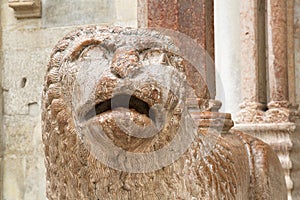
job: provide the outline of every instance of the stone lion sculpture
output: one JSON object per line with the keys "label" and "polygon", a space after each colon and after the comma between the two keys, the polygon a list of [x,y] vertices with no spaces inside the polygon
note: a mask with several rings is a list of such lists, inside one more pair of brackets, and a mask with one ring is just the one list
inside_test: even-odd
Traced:
{"label": "stone lion sculpture", "polygon": [[48,199],[182,199],[235,199],[239,200],[252,199],[286,199],[286,188],[282,169],[277,157],[269,146],[257,139],[234,130],[229,130],[232,124],[229,114],[216,113],[208,111],[209,92],[202,75],[190,61],[179,54],[180,50],[170,38],[155,31],[93,26],[82,28],[70,33],[59,42],[53,50],[45,79],[43,94],[43,140],[45,148],[45,161],[47,172],[47,195]]}

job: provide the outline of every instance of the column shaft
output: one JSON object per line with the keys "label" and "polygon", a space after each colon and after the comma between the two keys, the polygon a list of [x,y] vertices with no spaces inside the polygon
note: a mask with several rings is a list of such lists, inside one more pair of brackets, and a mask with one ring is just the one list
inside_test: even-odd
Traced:
{"label": "column shaft", "polygon": [[203,78],[206,80],[209,88],[211,99],[215,99],[215,68],[211,64],[214,59],[214,19],[213,0],[201,0],[197,1],[189,0],[138,0],[138,23],[139,27],[162,28],[173,30],[184,34],[193,40],[207,52],[204,58],[200,59],[204,66],[205,73]]}
{"label": "column shaft", "polygon": [[268,0],[267,2],[268,6],[267,10],[268,34],[268,63],[269,75],[270,97],[270,101],[280,102],[283,101],[288,101],[288,92],[287,59],[287,1],[279,0]]}
{"label": "column shaft", "polygon": [[260,0],[248,0],[242,2],[240,11],[241,15],[241,55],[242,77],[242,98],[244,102],[266,103],[265,78],[265,48],[264,19],[264,2]]}
{"label": "column shaft", "polygon": [[241,77],[241,95],[242,99],[241,110],[237,116],[236,123],[256,123],[263,120],[263,110],[267,103],[266,84],[266,72],[265,43],[265,0],[247,0],[241,2],[240,7],[241,29]]}

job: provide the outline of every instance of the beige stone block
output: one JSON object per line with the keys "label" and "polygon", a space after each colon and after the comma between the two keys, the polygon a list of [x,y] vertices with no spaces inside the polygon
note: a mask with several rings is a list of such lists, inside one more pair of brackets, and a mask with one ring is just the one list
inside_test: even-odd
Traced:
{"label": "beige stone block", "polygon": [[50,54],[50,48],[46,49],[44,48],[40,49],[36,48],[37,49],[24,49],[4,52],[4,68],[3,72],[4,74],[3,78],[4,98],[5,103],[4,106],[4,114],[11,115],[27,115],[29,112],[29,106],[36,103],[40,106],[41,99],[41,95],[43,82],[47,64],[49,59],[48,55]]}
{"label": "beige stone block", "polygon": [[25,176],[25,183],[24,200],[41,200],[46,199],[46,180],[45,175],[46,173],[44,163],[44,155],[42,154],[35,154],[26,157]]}
{"label": "beige stone block", "polygon": [[25,170],[24,172],[25,164],[25,158],[11,157],[9,158],[5,158],[4,161],[4,167],[3,188],[3,198],[6,200],[19,200],[24,199],[25,184],[24,179],[25,181]]}
{"label": "beige stone block", "polygon": [[46,199],[45,191],[46,187],[45,182],[46,184],[45,177],[45,169],[43,161],[43,154],[35,154],[33,155],[29,155],[25,157],[19,157],[11,155],[6,157],[4,161],[4,169],[3,192],[3,196],[5,200],[39,200]]}
{"label": "beige stone block", "polygon": [[137,21],[137,1],[135,0],[115,0],[116,16],[116,20],[117,22],[121,21],[122,22],[133,21]]}
{"label": "beige stone block", "polygon": [[112,23],[115,19],[114,1],[108,0],[63,0],[65,1],[57,0],[43,0],[42,23],[42,27],[57,27],[77,25],[91,24]]}
{"label": "beige stone block", "polygon": [[[3,41],[3,49],[6,51],[10,51],[16,49],[40,48],[45,48],[49,49],[53,48],[56,43],[69,32],[75,28],[76,27],[65,27],[63,28],[39,29],[13,30],[14,31],[10,30],[3,31],[3,38],[5,38]],[[41,53],[45,53],[46,56],[46,52],[42,51]]]}
{"label": "beige stone block", "polygon": [[5,145],[5,157],[11,155],[25,155],[33,153],[43,153],[42,137],[41,139],[40,117],[34,117],[19,115],[14,116],[4,116],[3,122],[4,126],[3,129]]}

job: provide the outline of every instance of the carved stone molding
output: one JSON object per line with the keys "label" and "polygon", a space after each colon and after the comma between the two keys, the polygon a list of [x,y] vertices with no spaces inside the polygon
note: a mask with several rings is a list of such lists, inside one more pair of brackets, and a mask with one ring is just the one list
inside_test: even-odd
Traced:
{"label": "carved stone molding", "polygon": [[264,111],[265,107],[261,104],[256,102],[245,102],[240,105],[241,109],[237,116],[236,123],[239,124],[247,124],[274,123],[287,123],[291,122],[292,123],[300,116],[299,113],[298,107],[299,107],[297,104],[293,105],[287,101],[271,101],[268,105],[268,109],[266,112]]}
{"label": "carved stone molding", "polygon": [[292,199],[291,197],[294,183],[291,177],[291,171],[293,167],[292,160],[290,155],[293,145],[292,137],[296,132],[296,127],[295,123],[286,122],[288,123],[279,123],[275,124],[271,123],[249,124],[238,124],[233,128],[239,130],[248,134],[259,138],[270,145],[277,154],[280,161],[284,170],[288,193],[288,199]]}
{"label": "carved stone molding", "polygon": [[9,7],[13,8],[15,12],[15,16],[17,19],[32,18],[40,18],[41,16],[41,1],[39,0],[9,0],[8,3]]}

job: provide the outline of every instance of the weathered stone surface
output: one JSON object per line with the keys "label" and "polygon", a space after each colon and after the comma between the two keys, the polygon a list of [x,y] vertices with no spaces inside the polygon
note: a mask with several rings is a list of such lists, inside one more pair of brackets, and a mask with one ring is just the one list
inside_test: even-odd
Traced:
{"label": "weathered stone surface", "polygon": [[287,1],[287,55],[288,75],[288,93],[289,97],[288,98],[290,103],[294,105],[296,104],[296,90],[295,63],[295,41],[294,34],[295,28],[294,23],[295,15],[294,11],[295,7],[295,1],[293,0],[289,0],[291,1]]}
{"label": "weathered stone surface", "polygon": [[[42,89],[42,85],[36,83],[42,82],[45,69],[41,67],[36,69],[32,69],[33,66],[38,66],[46,62],[48,56],[44,55],[39,57],[41,51],[45,51],[45,49],[36,48],[34,49],[29,49],[15,50],[13,55],[9,51],[5,52],[3,56],[5,64],[12,67],[8,68],[4,68],[4,73],[7,75],[3,77],[4,98],[11,104],[5,104],[4,109],[4,115],[24,115],[28,114],[29,110],[29,104],[36,103],[40,102],[40,92]],[[49,50],[45,52],[49,52]],[[18,97],[22,96],[22,98]]]}
{"label": "weathered stone surface", "polygon": [[263,110],[266,105],[266,95],[266,91],[265,52],[264,23],[265,19],[264,14],[265,10],[264,1],[258,0],[251,0],[247,1],[240,2],[241,36],[241,73],[241,79],[242,87],[241,91],[242,99],[241,110],[238,115],[236,121],[243,123],[252,122],[256,122],[261,121],[263,114]]}
{"label": "weathered stone surface", "polygon": [[[24,115],[9,116],[5,115],[3,121],[3,130],[5,134],[4,136],[6,144],[5,147],[5,155],[16,155],[23,156],[34,153],[34,152],[38,152],[42,153],[42,144],[40,134],[40,124],[39,122],[40,118],[39,116],[40,112],[35,116],[22,116]],[[22,129],[19,128],[20,124],[23,125]]]}
{"label": "weathered stone surface", "polygon": [[[3,132],[7,134],[4,135],[5,141],[4,163],[3,170],[4,174],[3,181],[3,194],[6,199],[45,199],[45,172],[43,146],[41,136],[41,126],[39,118],[39,111],[36,116],[26,116],[22,115],[14,116],[5,116],[3,121],[4,127]],[[22,129],[19,128],[20,124],[23,125]]]}
{"label": "weathered stone surface", "polygon": [[295,133],[296,127],[294,123],[290,123],[270,124],[265,123],[263,124],[239,124],[234,127],[237,129],[261,139],[268,144],[270,144],[273,149],[277,154],[280,160],[285,172],[285,176],[288,190],[291,191],[293,188],[293,183],[290,176],[290,171],[292,168],[292,161],[290,157],[290,152],[293,146],[292,138]]}
{"label": "weathered stone surface", "polygon": [[4,172],[5,170],[4,178],[4,183],[3,187],[4,193],[6,199],[23,199],[24,189],[24,182],[25,184],[24,177],[24,158],[10,158],[12,159],[5,158],[4,163]]}
{"label": "weathered stone surface", "polygon": [[45,191],[46,189],[45,175],[46,173],[44,162],[44,154],[42,153],[38,153],[34,155],[25,156],[25,168],[24,196],[24,200],[41,199],[46,199]]}
{"label": "weathered stone surface", "polygon": [[2,31],[4,31],[10,29],[27,29],[38,28],[40,25],[41,20],[36,18],[23,20],[18,20],[16,17],[15,19],[14,10],[8,6],[8,0],[5,0],[0,2],[1,4],[1,19]]}
{"label": "weathered stone surface", "polygon": [[17,156],[6,156],[4,159],[4,175],[3,192],[5,199],[9,200],[16,199],[22,199],[26,200],[37,199],[46,199],[45,190],[46,186],[45,185],[45,168],[43,162],[43,154],[35,154],[37,155]]}
{"label": "weathered stone surface", "polygon": [[[1,93],[0,98],[1,122],[1,128],[4,127],[0,134],[0,154],[0,199],[11,200],[38,200],[45,199],[46,194],[45,189],[46,180],[45,177],[44,158],[41,141],[41,131],[38,125],[41,124],[40,116],[40,107],[43,78],[46,71],[46,67],[51,49],[57,42],[61,38],[74,27],[62,24],[58,27],[43,27],[43,20],[51,16],[44,12],[43,19],[38,18],[34,19],[25,19],[19,20],[15,18],[14,11],[9,5],[8,0],[0,0],[0,21],[1,25],[0,30],[0,38]],[[131,26],[136,26],[136,4],[133,0],[127,1],[117,1],[109,1],[109,4],[113,6],[113,11],[111,20],[111,24]],[[93,8],[91,4],[85,2],[83,11],[87,12],[81,15],[87,15]],[[72,10],[69,20],[76,21],[75,14]],[[102,22],[103,18],[94,18],[91,23]],[[62,7],[62,13],[67,13],[70,7]],[[61,6],[65,1],[55,1]],[[18,180],[18,175],[24,178]],[[4,119],[2,124],[2,115]],[[42,1],[43,4],[47,1]],[[5,107],[3,111],[2,106]]]}
{"label": "weathered stone surface", "polygon": [[270,101],[288,101],[288,94],[287,83],[288,85],[287,76],[287,16],[287,1],[275,0],[268,0],[267,2],[268,24],[267,29],[268,27],[268,58],[269,72],[270,94]]}
{"label": "weathered stone surface", "polygon": [[295,13],[295,17],[294,22],[295,22],[294,27],[295,48],[295,71],[296,91],[296,101],[299,105],[300,103],[300,77],[299,79],[300,75],[300,0],[295,0],[295,10],[294,8]]}
{"label": "weathered stone surface", "polygon": [[[43,95],[43,139],[45,146],[47,177],[47,195],[49,199],[108,198],[117,199],[121,197],[125,199],[166,199],[170,198],[193,199],[287,199],[286,191],[282,168],[275,153],[265,143],[237,131],[228,131],[233,124],[229,115],[212,112],[204,112],[208,102],[199,100],[208,99],[207,90],[201,90],[201,83],[195,84],[196,80],[201,80],[201,74],[180,55],[180,50],[172,39],[154,31],[140,31],[131,29],[111,28],[95,26],[83,28],[72,32],[59,42],[54,49],[48,67]],[[173,146],[170,152],[164,152],[167,146]],[[148,157],[154,152],[158,153],[156,157]],[[191,116],[184,112],[192,109]]]}
{"label": "weathered stone surface", "polygon": [[[2,35],[6,38],[3,42],[3,46],[4,50],[10,50],[12,49],[21,50],[25,47],[26,47],[33,50],[37,48],[42,48],[46,49],[47,52],[52,49],[48,47],[56,43],[59,39],[61,37],[66,34],[72,30],[72,27],[56,28],[52,28],[51,31],[49,29],[45,29],[31,28],[20,29],[17,27],[12,27],[5,30],[4,29]],[[32,42],[33,38],[34,39],[39,42]]]}
{"label": "weathered stone surface", "polygon": [[116,19],[113,24],[118,26],[131,27],[137,27],[137,0],[126,0],[128,1],[120,0],[115,0],[115,5]]}
{"label": "weathered stone surface", "polygon": [[[43,26],[48,27],[53,27],[77,25],[101,23],[112,23],[114,20],[114,14],[115,12],[114,1],[106,0],[79,0],[75,1],[71,0],[66,0],[62,1],[58,0],[44,0],[43,3],[43,15],[42,19],[43,23]],[[93,6],[86,6],[91,5]]]}
{"label": "weathered stone surface", "polygon": [[[151,0],[138,0],[138,23],[139,27],[157,29],[165,32],[165,34],[170,34],[170,31],[165,31],[165,29],[179,32],[194,41],[198,46],[197,48],[201,47],[204,54],[195,54],[195,58],[204,57],[200,59],[207,60],[207,63],[203,62],[202,61],[205,72],[206,81],[209,88],[211,98],[215,99],[215,68],[211,66],[215,56],[214,53],[214,6],[213,1],[208,1],[204,0],[198,1],[175,0],[170,1],[166,0],[161,1]],[[185,47],[191,47],[189,45],[185,45]]]}

